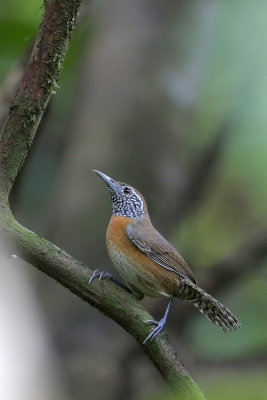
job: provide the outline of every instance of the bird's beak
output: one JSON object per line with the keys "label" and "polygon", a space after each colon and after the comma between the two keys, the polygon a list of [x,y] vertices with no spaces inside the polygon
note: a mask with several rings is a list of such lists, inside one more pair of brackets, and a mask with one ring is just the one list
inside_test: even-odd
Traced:
{"label": "bird's beak", "polygon": [[97,173],[100,177],[112,190],[117,191],[118,189],[116,182],[111,178],[103,173],[97,170],[93,170],[93,172]]}

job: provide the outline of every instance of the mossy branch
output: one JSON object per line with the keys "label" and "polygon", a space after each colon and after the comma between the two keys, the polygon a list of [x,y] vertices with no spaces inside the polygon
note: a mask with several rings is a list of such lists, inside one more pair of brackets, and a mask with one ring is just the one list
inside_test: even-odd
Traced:
{"label": "mossy branch", "polygon": [[30,147],[37,128],[45,110],[48,102],[52,93],[56,91],[59,73],[62,68],[62,64],[76,20],[81,0],[46,0],[45,7],[44,15],[39,30],[36,41],[24,74],[19,84],[14,97],[11,102],[9,114],[5,125],[1,133],[0,150],[0,160],[1,164],[0,175],[0,189],[1,195],[8,196],[19,169],[22,165]]}
{"label": "mossy branch", "polygon": [[159,334],[154,341],[143,345],[144,340],[151,330],[151,326],[144,324],[143,320],[152,319],[140,303],[119,286],[110,281],[100,281],[96,280],[89,286],[88,281],[92,271],[89,267],[75,259],[58,247],[22,226],[16,221],[11,212],[8,202],[8,197],[13,184],[19,170],[22,166],[50,97],[56,87],[56,83],[76,20],[81,0],[46,0],[45,5],[45,11],[36,41],[25,72],[11,103],[7,121],[2,131],[0,141],[0,228],[15,246],[15,250],[27,261],[63,285],[84,300],[118,323],[138,341],[147,355],[159,371],[165,380],[179,395],[179,399],[198,400],[205,398],[169,343],[164,333]]}

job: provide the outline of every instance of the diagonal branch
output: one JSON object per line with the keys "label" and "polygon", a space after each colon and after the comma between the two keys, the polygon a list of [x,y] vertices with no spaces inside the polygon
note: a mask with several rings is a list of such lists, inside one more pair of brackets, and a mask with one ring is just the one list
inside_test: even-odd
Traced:
{"label": "diagonal branch", "polygon": [[22,257],[36,267],[47,274],[93,306],[118,323],[138,341],[146,354],[151,360],[169,385],[179,394],[181,399],[204,399],[203,395],[169,343],[165,335],[161,334],[151,343],[143,345],[143,341],[152,328],[142,322],[151,317],[141,304],[120,287],[112,282],[95,282],[89,286],[88,279],[92,272],[86,265],[76,260],[58,247],[34,233],[23,227],[13,218],[8,202],[8,197],[13,184],[19,170],[22,166],[51,95],[55,90],[58,77],[62,64],[76,20],[81,0],[46,0],[44,15],[34,47],[25,72],[19,85],[14,98],[11,103],[7,121],[2,131],[0,141],[0,227],[5,234],[16,247]]}

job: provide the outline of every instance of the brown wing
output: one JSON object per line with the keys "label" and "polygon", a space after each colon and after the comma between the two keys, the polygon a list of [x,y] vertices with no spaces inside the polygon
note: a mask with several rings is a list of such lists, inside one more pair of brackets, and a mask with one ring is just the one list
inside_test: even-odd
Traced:
{"label": "brown wing", "polygon": [[143,252],[149,257],[160,265],[169,270],[175,272],[179,275],[187,279],[190,279],[193,283],[197,283],[190,268],[176,249],[153,227],[150,222],[146,221],[138,221],[128,225],[126,230],[129,238],[136,247]]}

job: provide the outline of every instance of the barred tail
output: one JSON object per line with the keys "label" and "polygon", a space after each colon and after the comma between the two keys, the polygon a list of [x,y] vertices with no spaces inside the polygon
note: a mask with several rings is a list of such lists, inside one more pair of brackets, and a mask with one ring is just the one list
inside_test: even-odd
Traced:
{"label": "barred tail", "polygon": [[193,283],[185,280],[181,280],[179,291],[179,295],[183,300],[191,302],[212,322],[220,327],[223,331],[232,330],[239,328],[241,328],[241,324],[231,311],[218,301],[210,295]]}

